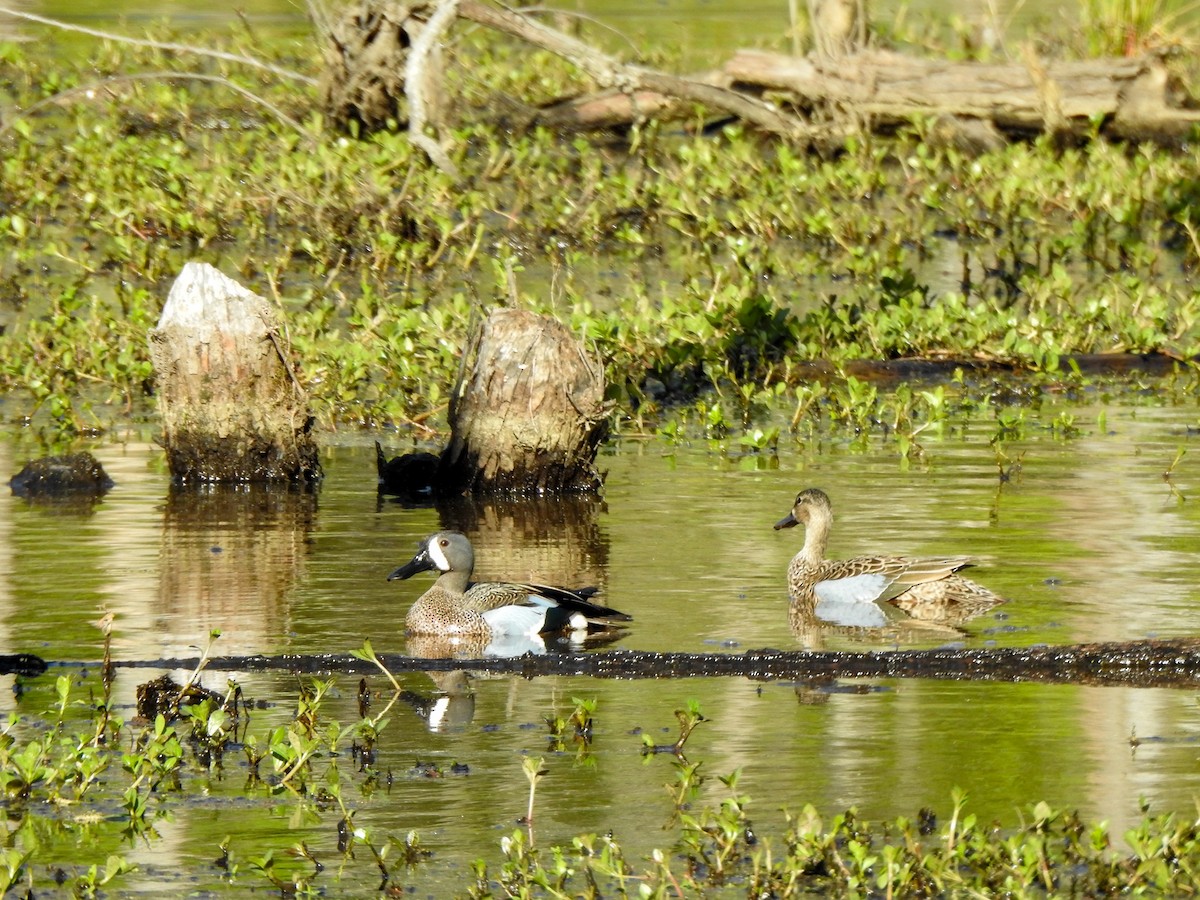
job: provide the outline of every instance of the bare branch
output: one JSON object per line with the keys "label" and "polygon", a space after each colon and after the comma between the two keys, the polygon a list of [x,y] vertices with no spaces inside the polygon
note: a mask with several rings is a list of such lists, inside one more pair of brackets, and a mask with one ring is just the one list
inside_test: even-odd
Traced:
{"label": "bare branch", "polygon": [[[409,120],[408,129],[411,142],[425,152],[439,169],[453,177],[458,178],[458,171],[437,139],[426,133],[427,116],[425,90],[426,63],[443,35],[456,18],[459,0],[442,0],[414,39],[405,64],[405,91],[408,103]],[[434,123],[435,131],[440,123]]]}
{"label": "bare branch", "polygon": [[173,52],[205,56],[258,68],[280,76],[315,86],[316,80],[302,74],[249,57],[200,47],[135,38],[76,25],[5,6],[0,6],[0,13],[8,14],[15,17],[64,30],[85,34],[96,38]]}
{"label": "bare branch", "polygon": [[693,101],[739,117],[766,131],[798,137],[803,130],[800,122],[769,104],[718,86],[623,63],[570,36],[542,25],[508,9],[491,6],[477,0],[460,0],[458,6],[461,17],[520,38],[562,57],[590,74],[603,87],[613,87],[627,93],[643,90],[650,90]]}

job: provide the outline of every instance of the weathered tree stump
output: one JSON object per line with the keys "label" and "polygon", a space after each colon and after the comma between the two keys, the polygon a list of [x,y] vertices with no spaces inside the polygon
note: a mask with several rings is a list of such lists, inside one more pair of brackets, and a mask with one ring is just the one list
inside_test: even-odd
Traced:
{"label": "weathered tree stump", "polygon": [[[415,0],[364,0],[340,13],[340,18],[325,23],[325,63],[319,87],[324,111],[331,120],[347,128],[352,124],[365,131],[402,127],[408,122],[406,79],[409,52],[428,20],[434,4]],[[447,101],[443,80],[444,61],[440,49],[434,47],[420,65],[421,91],[425,117],[435,126],[445,118]]]}
{"label": "weathered tree stump", "polygon": [[866,44],[867,17],[864,0],[808,0],[810,26],[813,34],[813,49],[817,56],[829,59],[840,57],[862,48]]}
{"label": "weathered tree stump", "polygon": [[297,382],[279,340],[279,327],[274,310],[266,301],[204,263],[187,263],[172,287],[157,327],[150,332],[150,354],[156,377],[157,398],[171,475],[179,482],[313,482],[321,475],[305,393]]}
{"label": "weathered tree stump", "polygon": [[452,436],[440,459],[439,493],[486,493],[537,494],[599,491],[603,481],[594,464],[597,449],[606,432],[603,410],[603,369],[560,322],[524,310],[504,309],[494,311],[482,325],[464,359],[465,373],[451,399],[449,415]]}

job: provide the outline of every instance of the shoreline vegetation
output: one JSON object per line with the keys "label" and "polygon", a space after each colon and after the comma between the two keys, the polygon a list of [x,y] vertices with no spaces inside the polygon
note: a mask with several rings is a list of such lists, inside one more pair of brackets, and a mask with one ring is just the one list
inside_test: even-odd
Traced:
{"label": "shoreline vegetation", "polygon": [[[1200,258],[1200,148],[1038,138],[975,154],[937,141],[933,121],[882,138],[865,131],[834,153],[813,152],[695,113],[682,124],[651,121],[602,136],[519,128],[496,92],[536,106],[589,89],[588,81],[558,57],[476,31],[453,36],[446,88],[459,104],[447,152],[457,178],[433,163],[398,128],[361,137],[334,133],[317,111],[312,89],[322,51],[313,42],[265,42],[247,26],[211,38],[212,44],[301,75],[299,80],[224,58],[37,30],[27,43],[0,43],[0,168],[0,385],[12,425],[31,424],[51,449],[129,419],[147,422],[154,385],[147,340],[174,276],[193,258],[209,262],[279,305],[288,345],[323,430],[388,430],[418,445],[436,437],[475,310],[504,303],[558,316],[604,360],[613,434],[656,434],[664,441],[716,438],[753,453],[819,434],[883,437],[904,457],[921,453],[920,434],[966,415],[993,418],[996,442],[1019,432],[1024,411],[1048,395],[1151,391],[1164,402],[1197,396],[1200,302],[1191,281]],[[661,853],[626,861],[615,838],[579,835],[570,846],[534,850],[524,829],[504,838],[492,869],[482,862],[455,889],[469,896],[677,896],[714,891],[781,897],[806,892],[847,896],[1176,894],[1194,889],[1200,822],[1151,814],[1117,841],[1104,827],[1036,803],[1016,827],[978,823],[963,796],[952,797],[952,815],[873,824],[801,810],[782,835],[755,835],[733,772],[721,803],[693,810],[698,767],[681,759],[670,787],[677,815]],[[270,734],[239,738],[226,708],[208,699],[150,723],[117,719],[105,681],[83,700],[65,675],[46,718],[32,723],[13,713],[0,731],[0,787],[10,820],[10,839],[0,853],[0,887],[48,888],[58,869],[80,897],[118,890],[130,872],[118,849],[91,865],[44,857],[35,808],[58,803],[96,814],[106,844],[153,839],[153,823],[221,753],[244,756],[250,797],[334,810],[362,869],[429,866],[418,836],[377,836],[343,804],[337,754],[386,734],[383,713],[344,728],[317,730],[326,683],[313,679],[292,722]],[[1041,40],[1043,51],[1070,55],[1191,46],[1152,17],[1122,23],[1113,4],[1091,2],[1082,30]],[[282,854],[243,857],[227,843],[222,868],[234,883],[269,884],[286,896],[320,892],[325,884]],[[936,361],[950,377],[870,379],[853,365],[915,359]],[[1072,358],[1085,353],[1156,359],[1153,374],[1096,375]],[[938,51],[969,53],[968,37],[951,30]],[[1075,428],[1068,414],[1045,427],[1066,438]],[[527,766],[532,812],[539,771]],[[165,25],[152,38],[176,40]]]}
{"label": "shoreline vegetation", "polygon": [[[197,687],[212,640],[189,682],[181,685],[164,676],[138,687],[138,716],[125,722],[113,700],[111,671],[100,665],[85,675],[62,674],[38,695],[54,701],[36,724],[11,712],[0,731],[0,786],[10,823],[9,840],[0,851],[0,891],[44,892],[52,882],[81,897],[107,896],[136,886],[138,868],[121,853],[122,844],[157,841],[156,823],[217,781],[243,780],[243,800],[325,822],[325,835],[267,849],[246,834],[229,834],[215,847],[210,867],[186,873],[195,890],[273,889],[285,897],[320,896],[331,890],[398,895],[423,887],[467,897],[891,896],[1178,896],[1191,892],[1200,855],[1200,821],[1142,808],[1143,820],[1122,834],[1042,802],[1016,807],[1016,825],[979,821],[963,791],[954,791],[944,815],[929,807],[884,823],[861,819],[854,808],[829,816],[810,806],[782,812],[784,826],[778,834],[756,829],[751,818],[761,805],[738,790],[739,771],[711,777],[687,753],[688,737],[709,721],[694,701],[677,711],[679,738],[661,746],[643,734],[641,755],[666,757],[671,774],[659,801],[664,828],[659,846],[638,859],[625,856],[621,834],[584,834],[546,847],[536,840],[539,780],[548,772],[546,756],[515,759],[529,781],[528,806],[512,813],[518,825],[487,850],[471,848],[469,873],[422,842],[420,833],[384,834],[371,827],[371,794],[394,777],[439,778],[458,773],[428,761],[406,776],[378,763],[394,706],[405,692],[366,644],[353,655],[382,669],[396,693],[379,681],[380,711],[361,708],[359,722],[338,723],[326,705],[340,691],[335,678],[310,678],[282,724],[264,729],[250,717],[256,702],[233,683],[225,694]],[[605,715],[594,700],[574,699],[571,713],[547,717],[549,768],[604,764],[592,757],[592,739]],[[104,850],[103,863],[71,851],[62,859],[56,829],[73,844]],[[374,694],[363,678],[358,696]]]}
{"label": "shoreline vegetation", "polygon": [[[354,138],[331,132],[315,110],[310,87],[279,77],[275,70],[313,69],[313,46],[254,44],[271,70],[161,48],[68,37],[50,30],[23,44],[0,44],[0,73],[12,92],[3,112],[2,265],[0,389],[54,441],[101,428],[123,414],[145,415],[154,385],[146,341],[172,280],[190,258],[207,260],[281,306],[293,355],[322,429],[394,429],[418,442],[437,431],[474,311],[502,303],[557,315],[604,359],[613,433],[659,431],[705,437],[746,436],[762,450],[785,435],[821,430],[887,433],[908,453],[919,431],[957,410],[984,411],[1014,391],[999,384],[1020,372],[1019,401],[1092,383],[1069,359],[1077,353],[1153,358],[1194,386],[1200,345],[1200,303],[1190,282],[1200,255],[1196,145],[1168,148],[1093,140],[1063,147],[1049,136],[974,156],[933,140],[933,122],[885,139],[865,133],[826,156],[698,115],[684,124],[651,122],[604,136],[512,128],[491,87],[534,104],[584,88],[562,59],[475,31],[454,39],[452,51],[472,65],[446,68],[460,123],[449,142],[457,179],[443,172],[395,130]],[[962,363],[927,391],[845,375],[852,364],[904,359]],[[212,38],[240,52],[252,38],[244,31]]]}

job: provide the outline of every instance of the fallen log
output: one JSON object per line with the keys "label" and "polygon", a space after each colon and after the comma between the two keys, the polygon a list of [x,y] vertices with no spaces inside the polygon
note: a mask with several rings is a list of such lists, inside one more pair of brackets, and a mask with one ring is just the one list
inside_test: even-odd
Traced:
{"label": "fallen log", "polygon": [[985,63],[916,58],[886,51],[866,51],[833,59],[794,56],[757,50],[741,50],[723,67],[733,89],[768,91],[806,118],[833,120],[850,116],[883,129],[927,118],[947,116],[986,121],[1010,137],[1050,132],[1082,137],[1097,132],[1116,138],[1181,139],[1200,121],[1200,111],[1182,106],[1182,91],[1171,80],[1164,59],[1155,55],[1075,61],[1040,60],[1031,56],[1022,62]]}
{"label": "fallen log", "polygon": [[[818,652],[757,649],[739,653],[663,653],[619,650],[477,659],[431,659],[383,653],[378,657],[390,672],[441,672],[458,670],[523,676],[564,675],[616,678],[742,677],[757,680],[826,680],[842,678],[914,678],[973,681],[1064,683],[1112,686],[1197,688],[1200,684],[1200,638],[1173,639],[1007,648],[947,648],[866,652]],[[207,659],[204,666],[213,670],[277,670],[313,674],[378,672],[377,666],[348,654],[223,657]],[[114,667],[196,669],[200,659],[168,659],[113,662]],[[96,664],[51,663],[56,666]]]}

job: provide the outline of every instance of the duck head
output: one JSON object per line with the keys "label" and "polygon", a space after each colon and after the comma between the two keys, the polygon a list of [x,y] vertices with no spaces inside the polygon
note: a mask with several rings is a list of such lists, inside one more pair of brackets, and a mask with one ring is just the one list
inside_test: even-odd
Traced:
{"label": "duck head", "polygon": [[803,490],[797,495],[792,509],[790,513],[774,525],[774,531],[792,527],[802,523],[807,524],[814,515],[827,520],[832,518],[832,511],[830,499],[825,492],[817,488],[808,488]]}
{"label": "duck head", "polygon": [[389,581],[409,578],[423,571],[436,570],[444,574],[452,571],[470,573],[473,568],[473,550],[469,541],[462,533],[446,531],[435,533],[418,544],[418,551],[410,561],[396,569],[387,577]]}

